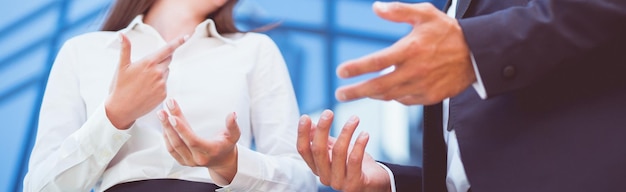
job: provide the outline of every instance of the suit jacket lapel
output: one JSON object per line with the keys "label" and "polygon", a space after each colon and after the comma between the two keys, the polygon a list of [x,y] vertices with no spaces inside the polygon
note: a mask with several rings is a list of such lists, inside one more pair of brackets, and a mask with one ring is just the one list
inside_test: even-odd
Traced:
{"label": "suit jacket lapel", "polygon": [[457,10],[455,18],[456,17],[458,19],[464,18],[463,17],[469,6],[471,2],[471,0],[458,0]]}

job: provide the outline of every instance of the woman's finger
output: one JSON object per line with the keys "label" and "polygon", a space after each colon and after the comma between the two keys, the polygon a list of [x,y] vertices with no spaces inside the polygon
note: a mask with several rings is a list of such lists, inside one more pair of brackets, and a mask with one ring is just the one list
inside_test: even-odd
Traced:
{"label": "woman's finger", "polygon": [[170,116],[163,110],[159,110],[158,113],[159,118],[163,127],[164,136],[166,140],[166,144],[168,148],[168,152],[181,164],[193,166],[192,163],[192,156],[191,152],[186,144],[182,140],[171,125],[176,124],[175,116]]}

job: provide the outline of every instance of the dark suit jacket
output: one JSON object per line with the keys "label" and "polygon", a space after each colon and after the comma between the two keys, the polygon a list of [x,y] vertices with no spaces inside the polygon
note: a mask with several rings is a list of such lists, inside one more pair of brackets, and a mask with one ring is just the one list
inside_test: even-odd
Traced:
{"label": "dark suit jacket", "polygon": [[[457,17],[471,51],[476,60],[479,73],[488,93],[488,99],[481,100],[473,88],[469,88],[459,95],[450,99],[449,127],[456,130],[464,166],[473,192],[483,192],[626,191],[626,0],[500,0],[460,0]],[[435,122],[440,119],[436,105],[425,108],[431,122],[425,124],[424,191],[445,191],[445,160],[432,158],[446,154],[445,149],[430,147],[441,140],[427,137],[442,127]],[[402,168],[393,166],[393,170],[398,181],[419,180],[421,174],[399,172]],[[415,183],[398,191],[418,191],[419,186]]]}

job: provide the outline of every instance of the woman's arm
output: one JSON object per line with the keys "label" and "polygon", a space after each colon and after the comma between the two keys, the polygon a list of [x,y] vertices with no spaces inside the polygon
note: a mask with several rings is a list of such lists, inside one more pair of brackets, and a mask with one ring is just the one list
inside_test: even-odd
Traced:
{"label": "woman's arm", "polygon": [[61,49],[51,71],[42,104],[36,142],[30,158],[29,169],[24,181],[24,191],[89,191],[97,182],[108,164],[124,143],[131,137],[127,134],[115,128],[107,118],[103,104],[91,115],[86,114],[85,105],[80,95],[79,85],[75,56],[76,51],[70,39]]}

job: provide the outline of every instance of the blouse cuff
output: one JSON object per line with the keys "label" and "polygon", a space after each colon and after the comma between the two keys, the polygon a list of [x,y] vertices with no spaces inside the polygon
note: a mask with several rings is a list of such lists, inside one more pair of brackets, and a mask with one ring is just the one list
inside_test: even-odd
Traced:
{"label": "blouse cuff", "polygon": [[220,179],[214,179],[216,185],[217,185],[223,188],[217,190],[218,192],[239,191],[253,191],[253,189],[261,189],[260,182],[260,178],[264,178],[261,176],[265,175],[263,167],[264,157],[257,153],[246,147],[241,146],[237,143],[238,157],[237,168],[237,172],[234,177],[230,184],[226,184],[222,181],[217,181]]}
{"label": "blouse cuff", "polygon": [[[110,161],[124,144],[131,136],[128,132],[128,130],[120,130],[114,127],[106,115],[104,104],[101,104],[95,111],[84,125],[76,133],[71,136],[78,142],[82,152],[86,154],[93,154],[98,164],[105,165],[109,163]],[[67,153],[69,156],[71,153]]]}

